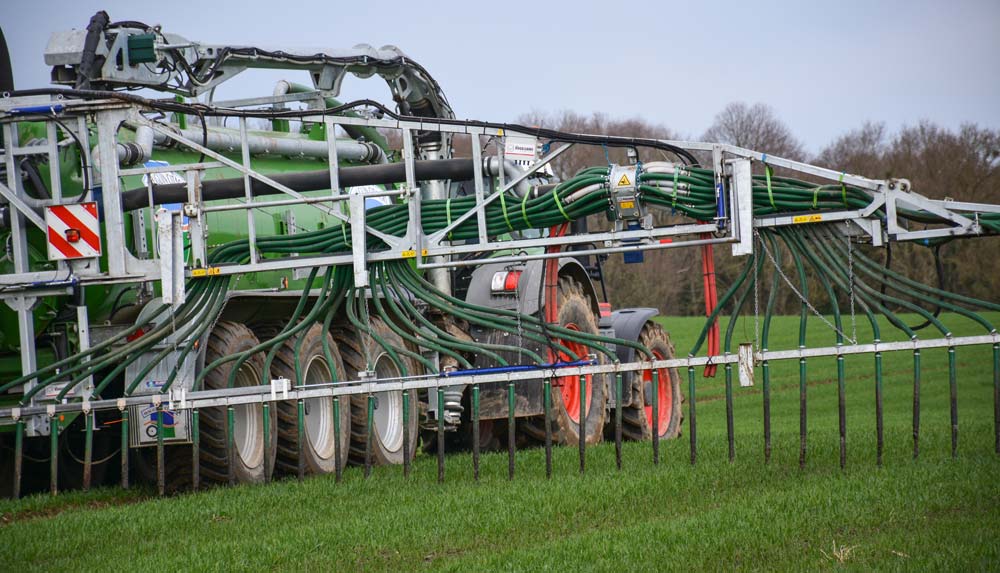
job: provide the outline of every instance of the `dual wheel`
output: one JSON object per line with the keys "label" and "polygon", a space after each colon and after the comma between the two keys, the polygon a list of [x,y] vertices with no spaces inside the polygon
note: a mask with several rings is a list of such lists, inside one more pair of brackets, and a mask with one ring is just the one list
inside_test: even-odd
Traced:
{"label": "dual wheel", "polygon": [[[338,464],[364,463],[365,447],[368,441],[368,400],[366,395],[340,399],[339,421],[335,413],[334,399],[327,397],[305,399],[301,409],[296,401],[272,402],[266,433],[263,405],[255,404],[233,406],[232,447],[228,447],[228,414],[225,408],[203,408],[200,412],[199,471],[202,483],[227,484],[231,475],[236,483],[258,483],[270,476],[278,477],[298,474],[300,450],[305,475],[333,473]],[[345,329],[334,329],[332,333],[325,333],[319,324],[282,341],[270,361],[269,378],[288,378],[294,386],[325,384],[333,380],[357,380],[359,372],[374,370],[380,379],[399,377],[402,373],[378,343],[368,335]],[[376,393],[371,425],[372,431],[371,448],[373,464],[395,464],[403,462],[403,400],[400,392]],[[205,365],[219,358],[244,352],[281,333],[281,326],[266,325],[253,330],[240,323],[220,320],[213,330],[207,343]],[[204,389],[227,389],[233,368],[237,367],[234,383],[236,387],[261,385],[266,364],[266,352],[257,352],[237,366],[232,361],[211,371],[204,379]],[[171,448],[167,470],[168,490],[178,490],[190,486],[192,463],[190,445]],[[402,341],[380,321],[374,319],[370,327],[392,347],[403,348]],[[410,457],[415,451],[417,431],[416,397],[410,401]],[[265,449],[265,434],[269,442]]]}

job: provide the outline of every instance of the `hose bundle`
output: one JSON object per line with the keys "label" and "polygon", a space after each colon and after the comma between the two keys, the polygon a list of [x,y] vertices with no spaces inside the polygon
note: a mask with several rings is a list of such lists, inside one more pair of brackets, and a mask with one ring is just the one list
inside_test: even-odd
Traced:
{"label": "hose bundle", "polygon": [[[504,354],[537,364],[546,363],[541,355],[524,347],[474,342],[455,336],[428,318],[421,305],[470,324],[516,334],[573,360],[585,359],[572,351],[568,343],[580,344],[614,360],[609,344],[631,346],[648,358],[653,354],[636,342],[593,335],[546,324],[538,317],[474,305],[437,290],[405,261],[387,261],[372,264],[372,285],[367,293],[353,287],[350,272],[335,266],[311,271],[294,312],[282,332],[244,353],[217,359],[199,372],[196,388],[210,371],[232,361],[231,385],[240,364],[258,352],[266,351],[268,366],[284,341],[320,322],[326,329],[342,311],[354,327],[382,345],[404,376],[408,357],[434,373],[434,365],[413,349],[391,347],[368,325],[372,312],[409,344],[448,356],[463,368],[471,367],[470,355],[481,354],[505,366]],[[843,239],[823,223],[806,227],[760,229],[757,249],[770,255],[775,271],[762,333],[765,345],[781,270],[779,244],[791,255],[803,289],[802,340],[806,321],[806,263],[817,274],[832,303],[839,341],[843,341],[837,293],[851,293],[879,336],[875,313],[884,314],[892,324],[912,336],[916,335],[889,307],[898,306],[920,314],[947,336],[945,325],[911,299],[969,316],[992,332],[989,322],[964,307],[1000,310],[999,305],[964,297],[915,282],[856,252],[850,252]],[[89,376],[97,376],[94,395],[99,395],[135,361],[145,360],[140,374],[124,388],[127,396],[154,366],[169,357],[175,363],[160,392],[169,391],[183,363],[218,319],[235,277],[211,276],[189,281],[186,301],[173,310],[161,306],[133,327],[85,351],[63,359],[0,386],[1,392],[33,380],[38,384],[22,396],[22,404],[51,384],[67,382],[56,398],[62,399]],[[503,195],[484,209],[487,231],[490,237],[528,229],[544,229],[606,211],[611,204],[607,166],[589,168],[545,191],[536,190],[522,197]],[[638,179],[639,200],[647,207],[670,210],[698,221],[713,221],[717,215],[717,198],[713,170],[658,162],[647,164]],[[866,207],[873,199],[862,189],[847,185],[817,185],[785,177],[772,177],[770,172],[753,178],[754,215]],[[257,238],[256,247],[261,255],[323,256],[351,250],[349,223],[308,232]],[[477,205],[474,196],[421,201],[421,221],[425,235],[442,230]],[[366,211],[367,224],[383,233],[400,236],[407,230],[409,206],[395,203]],[[755,285],[766,258],[753,256],[710,316],[691,354],[696,354],[720,311],[746,285]],[[245,263],[250,260],[251,243],[244,238],[216,247],[207,258],[211,267]],[[476,217],[470,217],[449,232],[452,241],[478,238]],[[944,223],[931,213],[903,210],[900,216],[920,224]],[[979,221],[985,230],[1000,233],[1000,214],[978,214]],[[749,287],[738,298],[733,312],[738,315],[749,296]],[[851,256],[859,273],[846,276],[845,256]],[[377,236],[367,237],[372,251],[387,248]],[[734,327],[731,321],[725,343],[728,351]],[[261,383],[268,383],[266,366]]]}

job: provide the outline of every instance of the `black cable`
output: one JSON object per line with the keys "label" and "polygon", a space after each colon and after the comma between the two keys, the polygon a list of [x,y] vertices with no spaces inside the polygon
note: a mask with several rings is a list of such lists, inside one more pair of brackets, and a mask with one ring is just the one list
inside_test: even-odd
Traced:
{"label": "black cable", "polygon": [[33,189],[36,199],[51,199],[51,195],[48,188],[45,185],[32,158],[25,157],[20,163],[20,168],[28,177],[28,181]]}
{"label": "black cable", "polygon": [[[207,147],[207,139],[208,135],[207,124],[205,117],[202,113],[197,113],[201,124],[202,130],[203,139],[202,143],[202,147]],[[203,151],[199,157],[198,163],[202,163],[206,157]]]}
{"label": "black cable", "polygon": [[88,195],[90,191],[90,187],[89,166],[86,159],[86,151],[79,137],[54,115],[48,116],[71,136],[75,142],[79,151],[79,156],[81,164],[83,183],[83,189],[76,202],[81,203]]}
{"label": "black cable", "polygon": [[[134,95],[110,91],[49,88],[13,91],[11,96],[46,95],[60,95],[88,99],[113,98],[164,111],[211,117],[222,116],[275,119],[322,115],[336,115],[362,107],[371,107],[397,121],[423,121],[426,117],[400,114],[373,100],[363,99],[320,110],[291,110],[218,108],[199,103],[183,103],[164,99],[154,100]],[[481,127],[507,130],[530,134],[556,142],[567,142],[616,147],[643,147],[664,150],[676,155],[687,165],[698,165],[697,159],[685,149],[654,139],[599,135],[584,135],[512,123],[502,123],[442,118],[435,118],[435,121],[443,125]]]}
{"label": "black cable", "polygon": [[138,28],[146,30],[152,30],[155,28],[142,22],[128,20],[124,20],[111,23],[106,26],[107,29],[116,28]]}
{"label": "black cable", "polygon": [[126,293],[134,288],[138,288],[137,285],[132,285],[122,288],[116,296],[111,306],[112,310],[110,312],[107,321],[112,321],[117,312],[128,306],[134,306],[134,304],[118,306],[118,304]]}

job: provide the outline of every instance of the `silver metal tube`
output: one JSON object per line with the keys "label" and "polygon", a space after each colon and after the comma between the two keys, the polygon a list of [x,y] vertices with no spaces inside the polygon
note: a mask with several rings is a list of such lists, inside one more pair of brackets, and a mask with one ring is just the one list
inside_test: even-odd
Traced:
{"label": "silver metal tube", "polygon": [[[145,163],[151,157],[155,136],[154,131],[146,125],[136,126],[134,141],[130,142],[117,142],[115,148],[118,164],[127,166]],[[95,172],[95,176],[99,177],[102,167],[99,146],[95,146],[91,151],[91,158]]]}
{"label": "silver metal tube", "polygon": [[[524,172],[519,166],[508,160],[503,160],[503,166],[504,176],[506,180],[511,181],[517,180]],[[484,170],[492,176],[499,176],[499,162],[497,158],[492,156],[484,159]],[[531,187],[526,180],[520,180],[514,187],[515,194],[519,197],[523,197],[530,192]]]}
{"label": "silver metal tube", "polygon": [[[261,135],[247,135],[247,145],[252,155],[277,155],[322,158],[328,157],[327,142],[295,137],[273,137]],[[201,142],[204,138],[206,147],[214,151],[235,153],[241,149],[240,136],[238,132],[210,126],[206,134],[197,128],[178,130],[180,135],[195,142]],[[364,142],[336,141],[338,158],[350,161],[369,163],[383,163],[387,160],[383,151],[376,144]],[[164,134],[155,133],[154,143],[159,146],[167,145],[170,141]]]}

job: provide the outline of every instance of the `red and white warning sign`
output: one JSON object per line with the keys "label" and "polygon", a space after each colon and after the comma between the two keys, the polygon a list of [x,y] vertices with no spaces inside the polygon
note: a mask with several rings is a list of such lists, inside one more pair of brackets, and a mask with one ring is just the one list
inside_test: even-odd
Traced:
{"label": "red and white warning sign", "polygon": [[95,202],[52,206],[45,209],[45,217],[47,228],[48,260],[60,260],[98,257],[101,253],[101,244],[99,234],[98,208]]}

